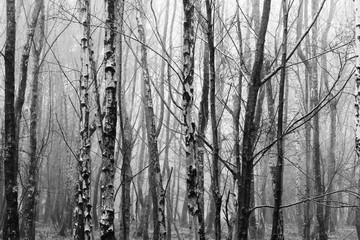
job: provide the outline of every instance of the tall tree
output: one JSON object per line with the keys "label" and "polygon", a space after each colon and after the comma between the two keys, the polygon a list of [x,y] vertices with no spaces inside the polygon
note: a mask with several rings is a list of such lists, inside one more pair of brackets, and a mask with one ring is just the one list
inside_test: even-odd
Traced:
{"label": "tall tree", "polygon": [[104,49],[105,53],[104,60],[105,71],[104,76],[106,86],[105,93],[105,111],[103,131],[102,171],[101,180],[101,218],[100,223],[101,235],[101,239],[111,240],[115,239],[114,218],[114,183],[115,169],[114,154],[116,134],[117,114],[116,92],[115,67],[115,4],[116,0],[105,0],[106,22],[105,30]]}
{"label": "tall tree", "polygon": [[[360,0],[356,0],[355,3],[356,14],[355,25],[356,37],[355,35],[356,46],[356,50],[357,56],[356,60],[355,83],[355,149],[357,156],[357,160],[359,160],[360,158]],[[356,225],[357,235],[359,239],[360,237],[360,211],[357,207],[356,212]],[[360,180],[358,180],[358,184],[360,187]],[[359,187],[359,191],[360,193],[360,189]]]}
{"label": "tall tree", "polygon": [[149,180],[149,184],[152,197],[153,207],[153,218],[154,228],[153,239],[166,240],[165,209],[165,192],[162,183],[162,178],[159,160],[159,156],[156,131],[154,110],[151,92],[151,88],[150,77],[148,69],[147,60],[147,53],[144,27],[142,22],[144,19],[143,13],[139,13],[141,14],[141,20],[138,20],[138,30],[140,38],[141,46],[141,63],[143,78],[145,89],[145,113],[146,119],[145,123],[147,132],[147,138],[149,157],[149,169],[150,173]]}
{"label": "tall tree", "polygon": [[[302,62],[305,66],[305,84],[304,109],[305,113],[308,113],[310,111],[309,100],[309,76],[311,75],[312,67],[307,59],[309,56],[309,51],[310,41],[308,35],[305,41],[307,46],[304,52],[301,47],[298,47],[297,50],[298,55]],[[311,178],[309,177],[311,174],[310,161],[311,155],[311,141],[310,137],[311,133],[311,124],[309,120],[305,124],[305,171],[306,175],[305,186],[305,197],[308,198],[310,197],[311,183]],[[311,218],[310,214],[311,208],[311,204],[308,200],[304,205],[303,234],[304,240],[310,240],[310,234]],[[299,11],[299,16],[297,24],[297,39],[300,39],[301,35],[302,20],[304,19],[304,22],[307,27],[308,23],[308,13],[305,9],[308,5],[308,0],[306,0],[300,4]]]}
{"label": "tall tree", "polygon": [[[204,158],[205,152],[204,141],[205,137],[206,129],[208,125],[209,113],[209,57],[209,47],[207,43],[205,43],[204,46],[203,71],[203,78],[202,93],[201,97],[199,113],[198,118],[199,125],[197,131],[199,136],[196,141],[197,147],[196,159],[197,179],[197,204],[198,210],[197,214],[198,218],[198,232],[200,240],[205,240],[205,230],[204,207]],[[205,36],[206,32],[206,23],[200,11],[200,6],[197,6],[198,10],[198,21],[200,22],[201,28]],[[195,2],[200,5],[200,1]]]}
{"label": "tall tree", "polygon": [[194,19],[194,10],[195,8],[193,0],[184,0],[183,3],[184,12],[183,47],[183,59],[182,82],[183,86],[182,99],[182,106],[185,129],[185,149],[186,165],[188,166],[187,173],[187,182],[188,210],[191,216],[189,225],[190,229],[189,233],[190,235],[190,239],[195,239],[196,233],[195,225],[196,225],[198,210],[197,199],[198,195],[197,190],[197,178],[198,170],[195,165],[196,155],[196,144],[195,131],[196,127],[192,115],[194,99],[194,89],[193,85],[194,73],[194,62],[195,42]]}
{"label": "tall tree", "polygon": [[[335,98],[333,91],[331,91],[329,84],[328,63],[327,56],[325,53],[321,58],[321,79],[324,83],[327,91],[328,91],[330,99],[332,99],[329,104],[330,110],[330,140],[329,151],[328,176],[328,185],[327,192],[331,192],[334,190],[336,169],[336,159],[335,155],[336,145],[336,135],[337,109],[337,105],[339,98]],[[333,194],[326,195],[325,219],[326,223],[326,230],[330,230],[330,233],[335,233],[335,229],[336,217],[337,209],[330,206],[333,200]],[[330,0],[330,10],[326,24],[321,40],[321,49],[326,49],[328,44],[328,34],[331,27],[335,12],[336,4],[334,0]]]}
{"label": "tall tree", "polygon": [[3,239],[15,240],[19,239],[19,225],[18,204],[17,200],[18,196],[17,177],[17,146],[15,137],[16,135],[15,108],[14,110],[15,92],[15,45],[16,41],[15,0],[6,0],[6,39],[4,59],[5,59],[5,93],[4,110],[5,114],[4,125],[5,130],[4,143],[4,169],[5,181],[6,215],[3,231]]}
{"label": "tall tree", "polygon": [[212,146],[213,150],[212,155],[212,196],[214,200],[215,206],[215,217],[214,221],[215,231],[215,240],[221,239],[221,211],[222,197],[220,192],[219,179],[219,157],[218,126],[216,114],[215,98],[216,100],[215,91],[215,52],[214,37],[213,28],[212,11],[212,7],[213,1],[206,0],[207,24],[207,37],[209,48],[209,68],[210,90],[210,114],[212,133]]}
{"label": "tall tree", "polygon": [[131,114],[129,114],[127,106],[129,102],[126,101],[125,90],[125,80],[126,74],[122,72],[123,64],[126,69],[126,64],[122,62],[123,56],[123,29],[125,1],[121,0],[117,2],[118,6],[117,21],[118,29],[116,37],[116,62],[117,91],[118,103],[120,132],[119,130],[118,139],[121,139],[121,152],[122,156],[121,177],[122,186],[121,193],[120,210],[121,208],[120,239],[128,240],[130,236],[130,228],[131,218],[130,214],[131,206],[131,183],[132,177],[131,164],[132,153],[134,142],[131,121]]}
{"label": "tall tree", "polygon": [[[323,185],[321,169],[320,150],[320,138],[319,113],[315,113],[312,119],[313,129],[313,162],[315,185],[315,192],[317,196],[321,196],[323,193]],[[312,29],[312,45],[311,54],[314,59],[312,61],[312,69],[310,87],[311,85],[311,93],[310,100],[311,108],[313,109],[319,104],[318,87],[317,57],[317,45],[318,29],[318,25],[319,24],[315,23]],[[319,240],[327,240],[327,235],[325,226],[324,211],[324,206],[319,203],[316,206],[316,217],[319,227]],[[312,14],[314,18],[318,10],[318,1],[312,1]],[[318,201],[321,202],[324,200],[324,197],[319,197]]]}
{"label": "tall tree", "polygon": [[43,48],[44,34],[44,24],[45,18],[43,6],[43,1],[38,1],[38,6],[41,10],[41,16],[39,21],[38,36],[37,42],[34,46],[33,51],[34,64],[33,62],[32,81],[31,101],[30,108],[30,127],[29,131],[30,139],[30,162],[28,172],[28,185],[26,191],[27,196],[26,196],[24,204],[25,232],[25,239],[35,240],[35,230],[36,210],[38,199],[39,160],[41,152],[37,145],[38,125],[39,120],[41,120],[40,114],[41,104],[40,98],[41,94],[39,87],[40,67],[41,69],[40,56]]}
{"label": "tall tree", "polygon": [[250,197],[251,191],[252,173],[253,175],[254,146],[258,130],[255,126],[255,112],[258,95],[261,84],[261,72],[263,64],[265,39],[269,19],[271,4],[271,0],[265,0],[263,6],[263,10],[261,19],[261,23],[256,46],[254,63],[252,69],[245,112],[245,120],[242,147],[242,157],[241,176],[238,176],[238,204],[237,223],[238,239],[243,240],[247,240],[248,236],[249,218],[251,213],[250,204],[251,199]]}
{"label": "tall tree", "polygon": [[287,44],[287,33],[288,17],[287,0],[282,0],[283,20],[283,32],[282,49],[282,53],[281,66],[282,66],[280,79],[279,90],[279,101],[277,125],[277,163],[275,169],[275,173],[274,202],[275,200],[273,215],[273,220],[272,229],[271,240],[280,240],[284,239],[284,235],[283,228],[284,230],[283,221],[282,211],[280,208],[282,202],[283,186],[284,155],[283,123],[284,117],[284,102],[286,101],[284,97],[285,91],[286,66]]}
{"label": "tall tree", "polygon": [[80,154],[78,159],[77,168],[78,180],[76,188],[77,189],[75,198],[76,204],[74,215],[74,239],[92,239],[92,223],[90,194],[91,190],[91,170],[90,147],[91,149],[89,131],[89,114],[90,110],[89,103],[89,86],[92,81],[91,58],[92,58],[91,41],[91,29],[90,0],[82,0],[80,3],[80,21],[82,25],[81,50],[81,65],[80,88],[80,133],[81,139]]}

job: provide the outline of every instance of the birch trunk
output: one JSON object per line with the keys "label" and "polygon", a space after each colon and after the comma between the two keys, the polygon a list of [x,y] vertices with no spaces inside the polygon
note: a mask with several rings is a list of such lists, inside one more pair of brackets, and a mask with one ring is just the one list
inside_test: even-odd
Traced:
{"label": "birch trunk", "polygon": [[106,20],[106,24],[104,46],[105,57],[104,58],[105,74],[105,84],[106,82],[105,97],[106,101],[103,131],[102,172],[101,181],[101,218],[100,223],[101,239],[111,240],[115,239],[114,218],[114,178],[115,172],[114,153],[116,133],[117,113],[116,94],[115,63],[115,0],[105,0]]}
{"label": "birch trunk", "polygon": [[78,180],[76,188],[77,190],[75,199],[76,203],[74,214],[74,239],[92,239],[92,222],[90,194],[91,190],[91,166],[90,151],[89,120],[89,113],[90,109],[89,104],[89,87],[92,82],[92,78],[91,61],[92,55],[90,34],[91,29],[90,0],[82,0],[80,3],[80,20],[82,27],[83,34],[81,40],[81,65],[80,88],[80,131],[81,141],[80,154],[78,159],[77,168]]}
{"label": "birch trunk", "polygon": [[[355,149],[357,156],[357,160],[359,160],[360,156],[360,0],[356,0],[355,2],[356,16],[355,23],[356,39],[355,37],[356,45],[356,52],[358,55],[356,59],[355,85]],[[360,212],[359,208],[357,208],[356,213],[356,225],[357,235],[359,239],[360,237]],[[358,180],[358,186],[360,186],[360,180]],[[358,190],[360,193],[360,188]],[[5,130],[6,132],[6,128],[5,126]]]}
{"label": "birch trunk", "polygon": [[198,211],[197,199],[198,195],[197,190],[197,178],[198,170],[195,165],[196,155],[195,123],[193,120],[193,114],[194,90],[193,86],[194,72],[194,62],[195,42],[194,19],[194,0],[184,0],[183,3],[184,12],[183,47],[183,60],[182,81],[183,85],[182,104],[185,134],[185,153],[187,168],[187,189],[188,203],[187,205],[190,216],[189,233],[189,239],[195,239],[196,235],[196,218]]}
{"label": "birch trunk", "polygon": [[153,205],[153,218],[154,228],[153,239],[158,239],[162,240],[166,239],[165,210],[165,192],[163,188],[162,182],[162,178],[159,160],[159,155],[157,147],[157,141],[154,111],[151,90],[150,78],[147,63],[147,52],[146,47],[144,27],[142,22],[144,17],[142,15],[141,21],[138,20],[138,30],[140,38],[141,46],[141,63],[143,76],[143,80],[145,85],[145,111],[146,121],[147,139],[150,163],[149,170],[150,171],[149,182],[152,197]]}

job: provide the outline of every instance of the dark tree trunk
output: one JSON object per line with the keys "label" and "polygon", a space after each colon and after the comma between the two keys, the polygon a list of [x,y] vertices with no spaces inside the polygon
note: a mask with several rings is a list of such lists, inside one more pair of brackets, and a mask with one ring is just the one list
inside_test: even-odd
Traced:
{"label": "dark tree trunk", "polygon": [[211,117],[212,137],[212,146],[213,150],[212,157],[212,175],[211,179],[212,185],[212,196],[214,200],[215,206],[215,216],[214,223],[215,235],[215,239],[217,240],[221,239],[221,213],[222,197],[220,191],[219,180],[220,176],[219,165],[219,156],[218,129],[218,125],[216,116],[215,95],[215,51],[214,38],[212,18],[212,8],[210,0],[206,0],[207,24],[207,37],[209,48],[209,65],[210,99],[210,113]]}
{"label": "dark tree trunk", "polygon": [[15,99],[15,54],[16,32],[15,11],[16,13],[15,4],[15,0],[6,0],[7,24],[6,29],[5,60],[5,81],[4,88],[5,96],[4,117],[5,126],[4,143],[5,141],[4,150],[4,165],[5,187],[6,209],[6,216],[3,231],[3,239],[15,240],[19,239],[19,223],[18,204],[17,200],[18,196],[17,177],[17,165],[18,160],[17,156],[16,127],[14,103]]}
{"label": "dark tree trunk", "polygon": [[238,239],[243,240],[248,240],[249,217],[250,217],[251,186],[253,171],[253,151],[258,129],[256,129],[254,120],[257,100],[259,89],[261,84],[260,79],[264,56],[264,49],[266,32],[268,24],[271,4],[271,0],[265,0],[263,7],[263,12],[260,29],[258,37],[255,55],[255,59],[251,75],[245,112],[245,116],[244,131],[242,147],[242,159],[241,176],[237,176],[239,180],[238,193],[238,217],[237,221],[238,225]]}
{"label": "dark tree trunk", "polygon": [[287,35],[288,15],[287,4],[286,0],[283,0],[282,2],[283,16],[283,31],[282,54],[282,61],[281,66],[282,66],[280,79],[279,92],[279,101],[277,125],[277,162],[276,167],[274,167],[274,180],[275,185],[274,190],[274,205],[273,218],[271,240],[284,240],[284,229],[282,212],[281,208],[283,189],[283,182],[284,160],[284,142],[283,135],[284,103],[286,100],[284,99],[285,91],[286,64],[287,46]]}

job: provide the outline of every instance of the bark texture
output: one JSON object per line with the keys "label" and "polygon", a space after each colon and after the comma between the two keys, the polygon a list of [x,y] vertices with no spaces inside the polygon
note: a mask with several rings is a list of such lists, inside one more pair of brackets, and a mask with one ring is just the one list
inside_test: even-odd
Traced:
{"label": "bark texture", "polygon": [[114,155],[116,132],[117,114],[116,91],[115,68],[115,0],[105,0],[106,20],[106,24],[104,46],[104,51],[105,81],[106,85],[105,94],[105,112],[103,128],[103,142],[102,161],[101,192],[101,217],[100,221],[101,239],[111,240],[115,239],[114,220],[114,180],[115,170]]}
{"label": "bark texture", "polygon": [[153,218],[154,228],[153,239],[158,239],[162,240],[166,239],[165,210],[165,192],[162,183],[162,178],[159,160],[159,154],[158,150],[157,141],[154,110],[151,92],[151,86],[149,73],[147,63],[147,52],[145,42],[145,35],[144,28],[142,22],[144,17],[142,17],[141,21],[138,21],[138,30],[140,38],[141,46],[141,62],[143,77],[145,88],[145,107],[146,125],[149,156],[150,161],[149,166],[150,175],[149,178],[149,183],[152,197],[153,207]]}
{"label": "bark texture", "polygon": [[80,153],[77,164],[77,169],[78,179],[76,187],[76,194],[75,198],[76,204],[74,214],[74,239],[92,239],[92,213],[91,209],[92,207],[90,199],[91,187],[91,168],[90,149],[89,120],[89,87],[92,82],[91,58],[92,58],[90,27],[91,22],[90,7],[90,0],[82,0],[80,3],[80,20],[82,27],[83,34],[80,42],[81,44],[81,65],[80,88],[80,130],[81,142]]}
{"label": "bark texture", "polygon": [[5,79],[4,90],[5,94],[4,109],[4,126],[5,130],[4,141],[4,169],[5,181],[6,215],[3,231],[3,239],[15,240],[19,239],[19,223],[18,204],[17,200],[18,196],[17,177],[17,162],[18,160],[17,155],[16,132],[16,126],[14,105],[15,97],[15,43],[16,41],[15,0],[6,0],[6,14],[7,15],[6,26],[5,62]]}
{"label": "bark texture", "polygon": [[[359,159],[360,157],[360,0],[356,0],[355,2],[356,16],[355,24],[356,37],[355,42],[356,40],[356,54],[358,55],[356,59],[355,83],[355,150],[357,155],[357,159]],[[358,238],[360,238],[360,211],[357,207],[356,214],[357,223],[356,221],[356,227]],[[360,187],[360,180],[358,180],[358,184]],[[360,193],[360,189],[359,187],[359,191]],[[6,132],[6,127],[5,130]]]}
{"label": "bark texture", "polygon": [[210,0],[206,0],[207,24],[207,37],[209,48],[209,64],[210,98],[210,114],[212,133],[212,146],[213,150],[212,155],[212,175],[211,179],[212,191],[212,196],[214,200],[215,206],[215,217],[214,221],[215,235],[215,239],[217,240],[221,239],[221,213],[222,197],[220,191],[220,185],[219,180],[220,176],[219,167],[219,158],[218,125],[216,113],[215,98],[216,100],[215,91],[215,50],[214,39],[212,13],[212,4]]}
{"label": "bark texture", "polygon": [[183,63],[182,82],[183,86],[182,101],[182,106],[185,134],[185,151],[186,165],[188,166],[187,173],[187,192],[188,200],[187,207],[190,215],[189,234],[189,239],[195,239],[196,233],[195,227],[197,223],[198,206],[197,202],[198,194],[197,186],[198,170],[195,164],[196,158],[196,143],[195,134],[196,126],[192,116],[193,112],[194,93],[193,83],[194,75],[194,61],[195,43],[194,20],[194,10],[195,8],[193,0],[184,0],[183,3],[184,12],[183,53]]}

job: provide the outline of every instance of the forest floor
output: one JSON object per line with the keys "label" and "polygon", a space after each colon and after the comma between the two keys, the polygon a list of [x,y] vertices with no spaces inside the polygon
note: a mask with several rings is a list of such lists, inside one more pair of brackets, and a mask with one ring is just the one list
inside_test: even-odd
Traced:
{"label": "forest floor", "polygon": [[[50,225],[46,225],[39,223],[37,223],[36,235],[36,239],[41,240],[50,239],[54,240],[67,239],[72,239],[72,236],[59,236],[57,231]],[[329,239],[340,240],[358,240],[356,232],[355,227],[347,226],[339,226],[335,235],[329,235]],[[285,239],[292,240],[299,240],[303,239],[299,235],[294,225],[289,225],[289,224],[285,226]],[[179,239],[184,240],[187,238],[188,228],[178,228],[178,232],[174,230],[172,232],[172,239],[177,240]],[[269,224],[266,228],[265,239],[270,239],[271,230],[271,226]],[[95,231],[94,235],[94,239],[100,239],[99,231]],[[136,238],[133,233],[131,239],[139,240],[143,238]],[[210,234],[207,238],[208,240],[215,239]],[[226,239],[226,232],[224,231],[223,239]],[[151,232],[150,234],[150,240],[151,238]]]}

